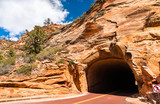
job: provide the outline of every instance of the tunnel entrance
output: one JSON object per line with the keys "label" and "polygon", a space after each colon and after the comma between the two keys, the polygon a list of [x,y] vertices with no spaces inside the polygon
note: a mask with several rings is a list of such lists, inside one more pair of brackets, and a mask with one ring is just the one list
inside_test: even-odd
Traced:
{"label": "tunnel entrance", "polygon": [[105,60],[101,60],[96,62],[91,65],[87,71],[87,75],[88,91],[92,93],[104,93],[114,91],[121,90],[134,91],[138,91],[137,88],[137,86],[135,84],[135,80],[134,75],[130,67],[126,62],[121,59],[107,59]]}

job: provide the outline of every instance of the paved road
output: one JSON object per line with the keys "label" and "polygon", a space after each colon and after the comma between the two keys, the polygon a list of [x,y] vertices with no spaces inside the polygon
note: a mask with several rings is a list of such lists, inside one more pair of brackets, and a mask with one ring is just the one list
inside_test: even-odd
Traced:
{"label": "paved road", "polygon": [[119,91],[115,92],[113,92],[105,94],[99,94],[91,93],[87,95],[75,98],[67,99],[63,100],[47,101],[48,102],[30,103],[31,104],[130,104],[126,102],[125,99],[128,95],[131,95],[131,93],[128,93],[124,92],[126,93]]}

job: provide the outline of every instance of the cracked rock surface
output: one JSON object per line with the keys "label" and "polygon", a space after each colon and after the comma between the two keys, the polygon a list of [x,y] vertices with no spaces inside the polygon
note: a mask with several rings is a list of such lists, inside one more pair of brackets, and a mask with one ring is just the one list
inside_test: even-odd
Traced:
{"label": "cracked rock surface", "polygon": [[[160,72],[159,62],[160,60],[160,4],[159,0],[108,0],[102,3],[86,12],[86,17],[82,19],[78,19],[70,25],[63,27],[63,31],[56,35],[50,37],[49,41],[52,45],[57,46],[61,45],[65,43],[68,51],[70,52],[62,56],[66,62],[63,66],[62,70],[58,71],[61,74],[51,75],[48,77],[44,76],[40,78],[40,76],[36,77],[36,79],[32,79],[25,81],[11,83],[7,83],[7,81],[0,82],[0,86],[6,87],[8,84],[16,86],[24,86],[21,88],[33,88],[48,89],[47,91],[51,89],[55,88],[60,92],[58,93],[63,93],[84,92],[88,91],[87,78],[87,72],[93,73],[91,66],[98,62],[102,60],[115,59],[120,59],[124,62],[130,66],[129,70],[132,70],[136,82],[138,86],[139,93],[144,96],[148,96],[149,100],[155,100],[152,94],[152,84],[160,84],[159,76]],[[74,61],[73,66],[67,63],[69,59]],[[38,81],[42,84],[33,84]],[[55,72],[54,68],[50,72]],[[56,79],[55,77],[61,77],[60,79]],[[21,40],[18,44],[23,43]],[[52,62],[45,64],[48,65],[52,63]],[[99,14],[103,12],[103,16]],[[19,83],[23,82],[23,84]],[[50,69],[51,67],[47,68]],[[51,77],[54,76],[54,78]]]}

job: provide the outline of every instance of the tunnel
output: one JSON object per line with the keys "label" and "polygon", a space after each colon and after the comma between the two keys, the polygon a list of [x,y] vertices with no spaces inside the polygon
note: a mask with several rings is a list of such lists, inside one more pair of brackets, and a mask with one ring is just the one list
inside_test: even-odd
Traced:
{"label": "tunnel", "polygon": [[87,75],[88,91],[88,92],[95,93],[103,93],[108,92],[122,90],[129,91],[137,91],[137,86],[135,84],[135,78],[133,73],[130,67],[124,60],[120,59],[104,59],[106,60],[101,60],[94,63],[88,68],[86,75]]}

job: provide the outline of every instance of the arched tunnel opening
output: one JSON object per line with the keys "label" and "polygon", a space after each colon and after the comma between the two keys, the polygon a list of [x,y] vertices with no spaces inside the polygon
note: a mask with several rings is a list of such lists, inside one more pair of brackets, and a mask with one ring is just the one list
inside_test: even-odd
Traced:
{"label": "arched tunnel opening", "polygon": [[120,90],[123,91],[127,91],[138,92],[138,89],[136,85],[135,84],[135,78],[133,73],[130,67],[124,60],[120,59],[107,59],[105,60],[101,60],[96,62],[91,65],[87,71],[87,78],[88,88],[88,92],[95,93],[103,93],[116,91]]}

